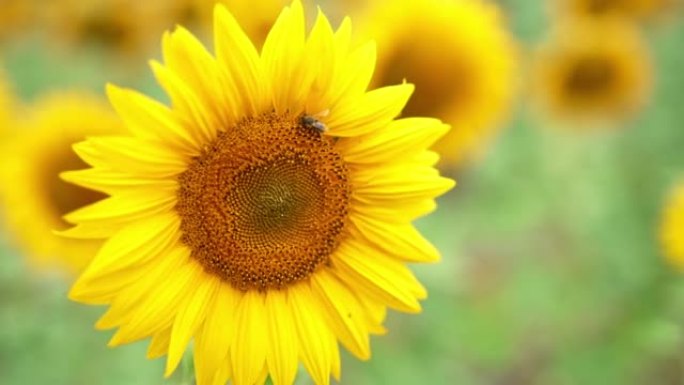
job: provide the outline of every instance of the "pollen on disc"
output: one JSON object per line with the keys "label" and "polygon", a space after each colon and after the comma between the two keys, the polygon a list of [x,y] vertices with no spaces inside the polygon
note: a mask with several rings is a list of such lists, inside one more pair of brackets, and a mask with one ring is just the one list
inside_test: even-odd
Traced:
{"label": "pollen on disc", "polygon": [[205,270],[218,276],[240,290],[256,290],[279,289],[308,278],[320,265],[327,263],[332,252],[336,249],[346,222],[350,191],[346,167],[331,138],[301,123],[301,119],[287,115],[266,114],[244,120],[219,134],[202,152],[179,177],[178,203],[176,209],[181,218],[182,242],[191,249],[191,255],[204,266]]}

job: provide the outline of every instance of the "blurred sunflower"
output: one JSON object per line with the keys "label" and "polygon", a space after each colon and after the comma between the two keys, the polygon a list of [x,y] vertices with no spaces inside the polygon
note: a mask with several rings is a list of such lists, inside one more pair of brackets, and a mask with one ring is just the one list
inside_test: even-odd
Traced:
{"label": "blurred sunflower", "polygon": [[549,118],[561,123],[572,123],[579,127],[599,125],[619,122],[633,116],[647,102],[652,81],[652,72],[649,53],[638,32],[633,25],[616,19],[607,20],[577,19],[558,26],[550,38],[539,49],[533,62],[531,85],[534,99],[541,112]]}
{"label": "blurred sunflower", "polygon": [[53,234],[54,229],[64,229],[68,226],[62,219],[63,215],[77,208],[104,198],[103,194],[66,183],[59,178],[59,172],[86,166],[71,149],[72,144],[82,140],[88,135],[114,133],[124,128],[114,113],[105,103],[90,95],[75,93],[49,95],[36,103],[29,109],[30,118],[22,122],[3,145],[3,166],[0,170],[0,196],[7,225],[31,262],[38,267],[58,267],[78,273],[92,257],[102,241],[87,241],[68,239]]}
{"label": "blurred sunflower", "polygon": [[31,21],[36,5],[34,0],[2,0],[0,7],[0,40],[14,35],[21,31],[24,32],[27,26]]}
{"label": "blurred sunflower", "polygon": [[684,271],[684,183],[680,183],[673,191],[664,212],[660,236],[665,256],[676,267]]}
{"label": "blurred sunflower", "polygon": [[584,16],[616,16],[625,17],[636,20],[651,19],[655,17],[667,15],[673,10],[682,5],[680,0],[555,0],[556,13],[564,17],[567,15]]}
{"label": "blurred sunflower", "polygon": [[224,4],[236,18],[241,21],[241,27],[246,33],[257,47],[261,47],[271,27],[283,8],[288,2],[284,0],[189,0],[192,4],[192,12],[197,18],[201,25],[206,26],[209,31],[213,21],[213,11],[215,3]]}
{"label": "blurred sunflower", "polygon": [[515,45],[512,37],[506,29],[500,11],[496,5],[474,0],[447,1],[443,0],[412,0],[403,2],[383,1],[374,1],[364,14],[362,28],[377,39],[379,50],[377,70],[374,80],[374,85],[385,85],[397,83],[404,79],[417,85],[415,95],[407,105],[405,114],[422,116],[437,116],[455,127],[435,147],[442,157],[443,165],[456,166],[480,153],[498,130],[511,105],[515,88],[514,72],[516,65]]}
{"label": "blurred sunflower", "polygon": [[120,54],[137,54],[148,52],[157,42],[158,36],[165,30],[171,27],[181,19],[186,16],[188,0],[98,0],[85,1],[79,0],[56,0],[44,3],[40,8],[42,17],[45,21],[43,26],[51,36],[69,45],[74,46],[94,43],[113,48]]}
{"label": "blurred sunflower", "polygon": [[0,67],[0,135],[5,135],[9,126],[10,126],[15,112],[15,108],[17,108],[15,98],[12,87],[4,70]]}
{"label": "blurred sunflower", "polygon": [[63,174],[63,179],[112,195],[107,199],[68,214],[65,220],[77,225],[63,234],[76,238],[108,240],[70,291],[70,297],[80,302],[111,305],[96,327],[118,329],[109,344],[113,346],[152,336],[148,357],[168,354],[165,375],[172,374],[192,338],[197,384],[224,384],[230,377],[236,385],[263,383],[269,374],[274,384],[292,384],[300,360],[318,385],[340,376],[338,341],[361,360],[370,358],[369,333],[382,333],[386,307],[416,313],[427,293],[404,263],[436,261],[439,252],[415,230],[411,221],[435,209],[434,198],[454,186],[433,168],[437,155],[425,149],[446,132],[449,127],[431,118],[396,119],[414,89],[407,83],[366,92],[374,67],[375,45],[351,43],[351,24],[347,18],[335,32],[321,12],[307,39],[302,4],[296,0],[280,14],[259,53],[226,8],[220,5],[215,8],[214,58],[191,33],[180,27],[163,37],[164,64],[153,62],[151,67],[172,101],[171,109],[134,91],[109,86],[109,99],[134,135],[114,138],[91,138],[74,148],[92,168]]}

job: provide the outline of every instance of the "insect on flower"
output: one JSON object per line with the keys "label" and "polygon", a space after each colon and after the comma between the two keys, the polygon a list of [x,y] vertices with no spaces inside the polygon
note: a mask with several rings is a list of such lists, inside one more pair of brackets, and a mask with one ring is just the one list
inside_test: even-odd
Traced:
{"label": "insect on flower", "polygon": [[316,130],[320,133],[325,133],[328,129],[326,125],[313,116],[304,114],[300,119],[300,123],[305,127],[311,128]]}

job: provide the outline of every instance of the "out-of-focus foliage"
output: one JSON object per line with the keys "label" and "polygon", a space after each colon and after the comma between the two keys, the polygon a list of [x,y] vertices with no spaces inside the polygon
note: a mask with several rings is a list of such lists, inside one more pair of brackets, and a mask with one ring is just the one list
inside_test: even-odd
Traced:
{"label": "out-of-focus foliage", "polygon": [[[430,295],[418,317],[389,314],[389,335],[373,342],[373,357],[367,363],[345,358],[342,384],[505,384],[560,385],[652,384],[675,385],[684,383],[684,282],[680,272],[667,263],[659,240],[665,206],[674,185],[684,173],[684,110],[680,107],[684,94],[684,23],[679,9],[664,18],[639,19],[638,32],[650,51],[654,81],[645,107],[620,123],[620,130],[600,131],[554,130],[529,109],[529,89],[523,89],[509,123],[478,162],[458,172],[459,186],[441,200],[437,211],[419,223],[428,238],[433,240],[443,253],[441,264],[416,268]],[[30,269],[11,226],[4,226],[0,264],[0,384],[190,384],[190,369],[165,382],[160,381],[163,362],[144,360],[146,341],[115,349],[107,349],[108,334],[91,330],[101,311],[67,302],[66,293],[71,277],[63,272]],[[5,103],[14,119],[24,119],[34,101],[49,91],[80,88],[103,95],[104,83],[110,81],[160,94],[144,64],[145,56],[159,57],[150,47],[132,54],[97,38],[85,45],[77,43],[64,51],[63,42],[20,12],[31,2],[10,0],[0,3],[1,36],[0,56],[19,104]],[[521,47],[521,71],[530,68],[531,52],[548,39],[559,20],[543,1],[503,0],[498,3]],[[360,14],[349,3],[327,0],[321,5],[342,14]],[[155,45],[162,31],[156,31]]]}

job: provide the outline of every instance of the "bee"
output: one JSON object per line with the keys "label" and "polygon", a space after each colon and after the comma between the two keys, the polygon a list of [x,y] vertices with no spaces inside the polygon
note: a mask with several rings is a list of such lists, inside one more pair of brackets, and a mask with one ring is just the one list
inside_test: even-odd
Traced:
{"label": "bee", "polygon": [[324,133],[328,131],[327,126],[322,122],[317,119],[313,116],[304,114],[306,115],[301,115],[300,122],[304,127],[314,129],[320,133]]}

